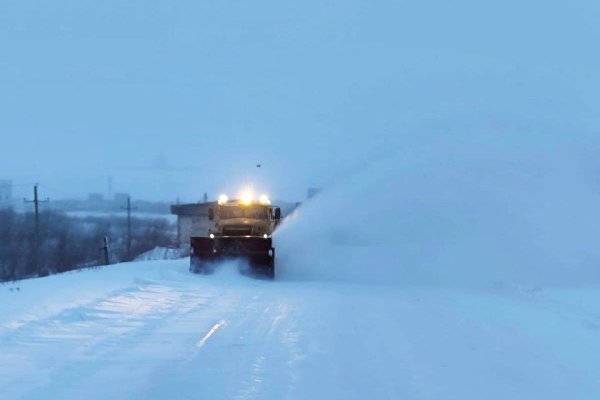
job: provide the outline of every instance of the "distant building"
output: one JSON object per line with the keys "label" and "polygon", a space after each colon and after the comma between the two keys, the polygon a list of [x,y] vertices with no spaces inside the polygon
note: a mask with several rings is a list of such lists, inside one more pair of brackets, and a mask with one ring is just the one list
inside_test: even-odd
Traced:
{"label": "distant building", "polygon": [[171,206],[171,214],[177,215],[178,229],[178,240],[180,247],[188,247],[190,244],[190,236],[208,236],[208,231],[213,227],[213,222],[208,219],[208,209],[218,204],[215,202],[205,202],[203,203],[180,204]]}
{"label": "distant building", "polygon": [[13,186],[12,181],[8,180],[0,180],[0,208],[4,208],[9,206],[11,205],[12,197],[12,188]]}
{"label": "distant building", "polygon": [[90,202],[99,203],[104,201],[104,195],[101,193],[89,193],[88,196],[88,202]]}

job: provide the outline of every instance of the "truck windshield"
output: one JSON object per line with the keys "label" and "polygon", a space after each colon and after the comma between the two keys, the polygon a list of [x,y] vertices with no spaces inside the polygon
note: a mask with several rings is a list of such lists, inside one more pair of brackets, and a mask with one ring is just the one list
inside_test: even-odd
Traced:
{"label": "truck windshield", "polygon": [[251,207],[227,206],[220,208],[219,215],[220,219],[241,218],[264,219],[268,219],[268,212],[266,207]]}

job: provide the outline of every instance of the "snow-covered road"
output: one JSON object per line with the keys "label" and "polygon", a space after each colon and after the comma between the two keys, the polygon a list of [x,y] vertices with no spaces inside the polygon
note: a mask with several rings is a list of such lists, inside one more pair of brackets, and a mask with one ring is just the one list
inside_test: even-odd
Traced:
{"label": "snow-covered road", "polygon": [[600,391],[600,368],[596,360],[600,350],[600,293],[595,289],[560,291],[501,289],[494,292],[478,292],[454,289],[410,288],[388,285],[281,280],[272,282],[256,280],[241,276],[227,265],[214,276],[198,276],[187,273],[187,260],[131,263],[0,286],[0,399],[166,399],[339,398],[474,399],[595,398]]}

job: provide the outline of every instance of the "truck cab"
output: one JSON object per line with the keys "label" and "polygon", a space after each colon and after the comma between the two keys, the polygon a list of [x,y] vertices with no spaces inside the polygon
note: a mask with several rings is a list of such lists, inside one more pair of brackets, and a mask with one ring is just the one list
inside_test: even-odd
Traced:
{"label": "truck cab", "polygon": [[234,201],[221,202],[214,208],[208,209],[209,220],[215,221],[214,227],[209,230],[209,235],[218,236],[243,236],[270,237],[279,224],[281,219],[281,211],[279,207],[274,207],[269,204],[245,204],[239,200],[232,200]]}
{"label": "truck cab", "polygon": [[281,208],[272,205],[266,196],[261,196],[257,202],[250,197],[237,200],[230,200],[223,194],[216,205],[208,209],[208,218],[212,224],[207,237],[191,236],[190,263],[190,272],[208,274],[214,270],[220,260],[233,259],[245,259],[252,273],[273,278],[275,273],[275,251],[272,240],[272,234],[281,222]]}

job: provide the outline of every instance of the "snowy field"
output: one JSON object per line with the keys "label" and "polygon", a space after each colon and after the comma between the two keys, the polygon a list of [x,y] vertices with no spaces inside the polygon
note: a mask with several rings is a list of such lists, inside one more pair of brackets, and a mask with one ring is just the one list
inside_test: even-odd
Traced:
{"label": "snowy field", "polygon": [[0,292],[0,399],[145,399],[194,398],[216,399],[291,398],[520,399],[595,399],[600,391],[600,364],[596,361],[600,350],[600,292],[593,290],[499,289],[495,291],[420,288],[385,285],[288,280],[260,281],[238,275],[231,264],[212,277],[188,275],[187,260],[132,263],[4,285]]}
{"label": "snowy field", "polygon": [[475,143],[464,153],[448,144],[407,149],[406,153],[374,164],[298,208],[277,233],[278,268],[276,281],[255,280],[238,274],[235,265],[226,264],[213,276],[190,275],[187,260],[137,262],[0,285],[0,399],[8,399],[418,399],[597,399],[600,392],[600,296],[598,239],[600,235],[597,191],[569,144],[545,142],[545,146],[504,150],[501,143]]}

